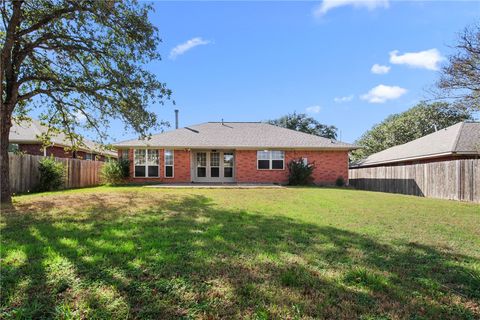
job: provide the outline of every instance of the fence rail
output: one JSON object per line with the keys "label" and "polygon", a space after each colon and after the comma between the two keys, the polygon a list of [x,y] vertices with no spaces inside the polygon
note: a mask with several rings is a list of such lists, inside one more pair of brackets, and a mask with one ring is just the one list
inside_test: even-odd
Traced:
{"label": "fence rail", "polygon": [[351,169],[349,171],[349,184],[358,189],[421,196],[435,198],[458,200],[476,202],[480,202],[480,159],[466,159],[462,160],[442,161],[437,162],[418,164]]}
{"label": "fence rail", "polygon": [[[9,172],[11,191],[17,193],[30,192],[37,186],[39,179],[39,161],[46,157],[31,155],[23,155],[9,154]],[[92,186],[100,184],[100,172],[103,162],[64,158],[54,158],[58,161],[63,163],[66,169],[65,182],[65,189]]]}

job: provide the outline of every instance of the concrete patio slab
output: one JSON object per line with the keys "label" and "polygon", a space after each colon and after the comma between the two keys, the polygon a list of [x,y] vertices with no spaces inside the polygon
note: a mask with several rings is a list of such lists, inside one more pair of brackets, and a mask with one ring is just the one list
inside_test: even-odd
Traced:
{"label": "concrete patio slab", "polygon": [[174,184],[167,184],[149,185],[144,187],[149,188],[183,188],[206,189],[258,189],[256,188],[271,189],[284,188],[284,186],[275,184],[249,184],[227,183],[176,183]]}

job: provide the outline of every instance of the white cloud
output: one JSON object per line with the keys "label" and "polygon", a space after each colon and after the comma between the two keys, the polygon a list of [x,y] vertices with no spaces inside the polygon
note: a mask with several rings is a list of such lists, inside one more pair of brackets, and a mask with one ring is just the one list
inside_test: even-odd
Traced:
{"label": "white cloud", "polygon": [[373,10],[377,8],[389,8],[389,0],[323,0],[322,3],[315,8],[313,13],[315,17],[320,17],[324,15],[329,11],[335,8],[345,6],[352,6],[356,8],[366,8],[369,10]]}
{"label": "white cloud", "polygon": [[434,49],[424,50],[426,51],[403,53],[405,54],[399,55],[399,50],[390,51],[390,62],[394,64],[405,64],[412,67],[419,68],[424,68],[430,70],[439,70],[439,63],[445,59],[435,47]]}
{"label": "white cloud", "polygon": [[367,101],[371,103],[383,103],[389,100],[393,100],[398,98],[405,94],[407,90],[398,86],[390,86],[381,84],[373,88],[367,93],[361,96],[361,99]]}
{"label": "white cloud", "polygon": [[375,64],[371,67],[371,72],[375,74],[385,74],[389,72],[391,68],[391,67],[383,65]]}
{"label": "white cloud", "polygon": [[211,41],[205,40],[200,37],[195,37],[183,43],[178,45],[171,50],[170,53],[169,57],[170,59],[174,59],[178,56],[183,54],[195,47],[201,45],[206,45],[211,43]]}
{"label": "white cloud", "polygon": [[350,96],[336,97],[334,98],[334,102],[339,103],[349,102],[353,100],[354,96],[352,95],[348,95]]}
{"label": "white cloud", "polygon": [[75,118],[78,122],[83,123],[87,120],[87,118],[85,114],[79,110],[76,110],[73,115],[74,115]]}
{"label": "white cloud", "polygon": [[307,113],[319,113],[321,111],[321,107],[317,105],[315,106],[307,107],[306,110]]}

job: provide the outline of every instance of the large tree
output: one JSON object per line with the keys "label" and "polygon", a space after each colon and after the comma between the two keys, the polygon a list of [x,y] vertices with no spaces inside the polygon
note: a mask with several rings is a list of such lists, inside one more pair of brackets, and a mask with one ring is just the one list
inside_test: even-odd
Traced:
{"label": "large tree", "polygon": [[145,68],[147,62],[161,58],[156,50],[160,40],[156,27],[149,22],[148,15],[152,9],[151,5],[128,0],[0,0],[2,23],[0,30],[1,59],[0,80],[0,166],[1,202],[11,202],[8,172],[8,156],[9,132],[14,118],[25,118],[32,108],[42,108],[41,119],[51,127],[52,132],[64,132],[75,144],[81,144],[81,139],[77,132],[82,127],[97,132],[100,139],[105,138],[109,121],[114,118],[123,120],[125,124],[143,136],[158,123],[156,116],[146,106],[162,103],[171,96],[170,90]]}
{"label": "large tree", "polygon": [[467,108],[457,106],[453,106],[447,103],[439,102],[429,104],[422,102],[412,108],[402,113],[392,115],[363,134],[356,142],[361,148],[352,152],[352,160],[354,161],[365,158],[372,154],[394,146],[406,143],[436,131],[466,120],[472,120],[472,112]]}
{"label": "large tree", "polygon": [[330,125],[325,125],[303,113],[297,114],[295,111],[294,113],[283,116],[277,119],[266,121],[269,123],[278,126],[294,130],[327,138],[333,139],[337,139],[337,127]]}
{"label": "large tree", "polygon": [[476,24],[466,28],[460,35],[457,44],[455,45],[456,53],[449,57],[448,62],[442,69],[441,77],[437,84],[439,91],[436,98],[445,99],[456,104],[462,105],[474,110],[480,111],[480,23]]}

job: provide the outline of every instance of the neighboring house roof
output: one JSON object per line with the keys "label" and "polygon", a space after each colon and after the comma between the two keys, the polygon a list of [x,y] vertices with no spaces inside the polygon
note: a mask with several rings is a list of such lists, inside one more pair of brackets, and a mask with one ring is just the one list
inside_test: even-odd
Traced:
{"label": "neighboring house roof", "polygon": [[117,143],[113,145],[118,148],[127,147],[158,147],[183,148],[248,149],[271,148],[326,149],[347,150],[356,149],[354,145],[313,135],[279,127],[265,123],[257,122],[208,122],[154,135],[148,140],[131,140]]}
{"label": "neighboring house roof", "polygon": [[395,146],[372,155],[351,165],[351,167],[360,167],[413,160],[452,155],[471,155],[480,154],[480,122],[461,122],[454,125],[401,145]]}
{"label": "neighboring house roof", "polygon": [[[18,123],[14,121],[9,134],[9,142],[17,144],[36,144],[41,143],[38,137],[43,133],[47,132],[48,128],[41,125],[39,120],[31,120]],[[90,152],[116,157],[118,153],[104,149],[99,144],[84,138],[83,141],[84,146],[79,146],[79,150]],[[56,146],[69,147],[72,145],[68,138],[62,132],[57,135],[51,135],[51,142]]]}

